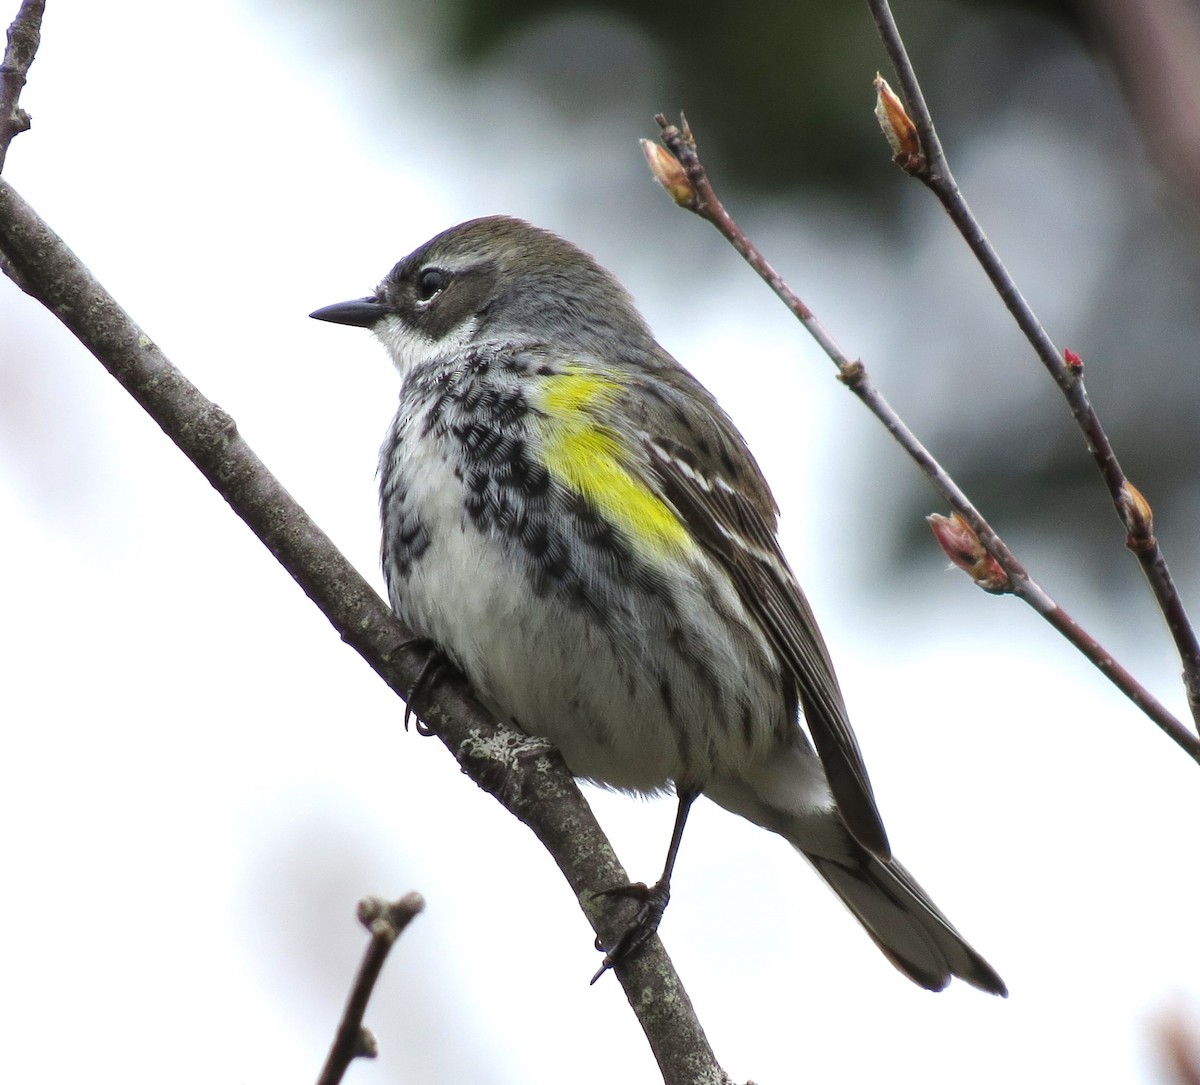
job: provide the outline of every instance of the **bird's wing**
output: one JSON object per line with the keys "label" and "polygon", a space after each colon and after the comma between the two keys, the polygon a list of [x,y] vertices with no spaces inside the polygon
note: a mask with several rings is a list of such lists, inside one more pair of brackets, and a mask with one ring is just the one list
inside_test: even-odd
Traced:
{"label": "bird's wing", "polygon": [[744,606],[758,621],[793,676],[811,735],[842,817],[853,836],[873,854],[886,859],[891,852],[858,744],[855,738],[827,648],[810,607],[775,538],[777,509],[764,477],[735,427],[710,394],[685,371],[674,367],[655,373],[655,382],[638,382],[638,395],[624,404],[640,429],[651,469],[662,493],[708,553],[727,571]]}

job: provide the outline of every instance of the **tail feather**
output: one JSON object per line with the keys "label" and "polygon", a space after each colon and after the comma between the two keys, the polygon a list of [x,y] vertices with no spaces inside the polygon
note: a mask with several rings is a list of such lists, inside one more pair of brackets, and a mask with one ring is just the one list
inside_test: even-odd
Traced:
{"label": "tail feather", "polygon": [[882,861],[856,845],[858,853],[849,860],[834,860],[800,850],[831,887],[895,967],[920,986],[933,991],[942,991],[955,976],[983,991],[1006,997],[1008,992],[1003,980],[981,955],[968,944],[897,860]]}
{"label": "tail feather", "polygon": [[723,777],[710,782],[704,793],[718,805],[780,835],[790,842],[828,883],[890,961],[916,984],[933,991],[943,990],[954,976],[984,991],[1007,997],[1007,988],[998,974],[962,937],[898,860],[874,856],[851,835],[833,802],[815,756],[797,745],[771,762],[754,779]]}

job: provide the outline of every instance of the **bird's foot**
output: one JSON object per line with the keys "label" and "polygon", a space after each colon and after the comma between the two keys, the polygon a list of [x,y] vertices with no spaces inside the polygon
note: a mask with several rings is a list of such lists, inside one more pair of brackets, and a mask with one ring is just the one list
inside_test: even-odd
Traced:
{"label": "bird's foot", "polygon": [[394,650],[414,649],[429,652],[406,698],[405,710],[403,722],[404,730],[408,731],[410,720],[415,718],[417,733],[423,736],[435,734],[433,727],[415,713],[412,704],[415,699],[422,698],[441,672],[451,665],[449,658],[433,639],[421,636],[415,636],[398,644]]}
{"label": "bird's foot", "polygon": [[597,892],[595,897],[626,897],[639,902],[639,908],[629,923],[610,945],[605,945],[598,936],[596,942],[597,950],[605,953],[604,961],[589,983],[594,984],[603,974],[617,963],[629,957],[656,932],[670,898],[670,886],[668,881],[660,881],[651,886],[639,883],[616,886]]}

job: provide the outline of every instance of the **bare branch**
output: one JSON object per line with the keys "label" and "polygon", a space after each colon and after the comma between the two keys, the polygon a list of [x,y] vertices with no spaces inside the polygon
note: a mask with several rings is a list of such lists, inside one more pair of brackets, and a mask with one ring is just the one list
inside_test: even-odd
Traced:
{"label": "bare branch", "polygon": [[737,225],[718,198],[698,154],[696,142],[685,119],[676,127],[658,114],[662,142],[681,167],[687,184],[682,186],[666,164],[647,152],[652,171],[676,202],[714,225],[804,326],[838,368],[840,378],[876,416],[931,481],[935,489],[969,527],[1006,575],[1006,582],[990,586],[988,590],[1010,592],[1022,599],[1065,637],[1194,760],[1200,763],[1200,739],[1175,717],[1032,579],[1020,562],[933,455],[920,442],[878,390],[861,360],[850,360],[830,334]]}
{"label": "bare branch", "polygon": [[350,1063],[357,1057],[374,1058],[377,1054],[377,1046],[373,1036],[363,1025],[364,1016],[374,988],[390,950],[411,921],[424,910],[425,902],[420,893],[413,892],[392,903],[376,897],[363,898],[357,906],[357,917],[371,936],[326,1062],[316,1085],[339,1085]]}
{"label": "bare branch", "polygon": [[1024,298],[968,206],[955,181],[887,0],[867,0],[884,44],[895,67],[921,146],[922,155],[896,161],[910,174],[922,182],[939,200],[1066,400],[1126,530],[1128,548],[1135,555],[1170,631],[1182,664],[1184,686],[1193,720],[1200,726],[1200,643],[1189,619],[1158,542],[1145,520],[1146,530],[1134,532],[1126,516],[1130,485],[1085,388],[1082,362],[1075,353],[1059,351]]}
{"label": "bare branch", "polygon": [[44,7],[44,0],[24,0],[7,33],[7,45],[3,60],[0,64],[0,170],[2,170],[9,145],[14,137],[30,127],[30,117],[18,104],[30,68],[40,43],[40,28]]}

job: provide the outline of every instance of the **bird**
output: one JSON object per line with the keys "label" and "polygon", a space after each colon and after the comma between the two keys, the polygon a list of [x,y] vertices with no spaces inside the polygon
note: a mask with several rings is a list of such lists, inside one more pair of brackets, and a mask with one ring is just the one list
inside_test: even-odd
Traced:
{"label": "bird", "polygon": [[391,606],[400,619],[459,668],[489,711],[558,749],[574,776],[626,793],[677,796],[677,815],[662,875],[653,886],[615,887],[641,901],[636,919],[609,945],[599,974],[636,949],[661,920],[688,813],[698,796],[783,837],[813,866],[896,969],[926,990],[943,990],[954,976],[985,992],[1007,996],[1005,982],[945,917],[892,853],[827,646],[777,537],[778,505],[743,436],[709,391],[658,343],[625,287],[592,257],[557,234],[501,214],[465,221],[440,233],[394,265],[370,295],[316,309],[314,319],[371,330],[401,374],[398,410],[382,445],[379,464],[382,568]]}

